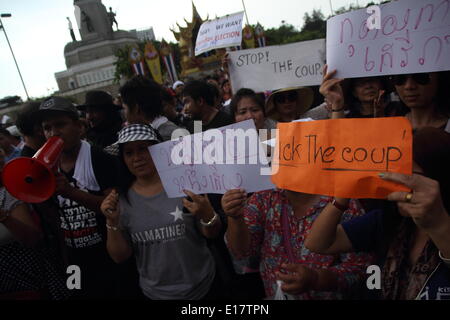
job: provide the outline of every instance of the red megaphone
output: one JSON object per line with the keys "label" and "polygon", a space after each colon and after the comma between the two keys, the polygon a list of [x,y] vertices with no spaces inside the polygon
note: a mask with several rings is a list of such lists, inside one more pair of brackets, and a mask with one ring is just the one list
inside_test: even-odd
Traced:
{"label": "red megaphone", "polygon": [[20,157],[9,161],[5,166],[2,173],[2,180],[5,187],[12,196],[27,203],[39,203],[48,199],[53,195],[56,186],[55,177],[53,172],[63,148],[64,141],[58,137],[51,137],[36,153],[32,158]]}

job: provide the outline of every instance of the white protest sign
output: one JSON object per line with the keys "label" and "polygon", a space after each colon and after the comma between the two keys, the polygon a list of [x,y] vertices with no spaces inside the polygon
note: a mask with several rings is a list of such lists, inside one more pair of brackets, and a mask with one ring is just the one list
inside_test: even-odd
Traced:
{"label": "white protest sign", "polygon": [[204,132],[186,136],[174,141],[168,141],[148,147],[168,197],[184,197],[183,189],[190,190],[196,194],[213,193],[223,194],[229,189],[243,188],[248,192],[255,192],[274,188],[269,175],[262,175],[262,168],[270,172],[270,168],[267,164],[266,149],[260,141],[252,119],[215,129],[211,129]]}
{"label": "white protest sign", "polygon": [[229,70],[232,87],[234,91],[244,88],[250,88],[258,92],[302,85],[301,86],[319,85],[322,81],[322,71],[325,59],[325,39],[319,39],[317,40],[307,41],[277,46],[269,46],[261,48],[244,50],[229,52]]}
{"label": "white protest sign", "polygon": [[195,56],[211,50],[219,48],[223,48],[241,45],[242,39],[242,21],[244,12],[240,12],[235,14],[229,15],[213,20],[208,20],[201,25],[197,36],[195,47]]}
{"label": "white protest sign", "polygon": [[361,77],[395,74],[429,72],[450,70],[450,0],[432,0],[410,1],[402,0],[380,5],[380,28],[372,28],[373,17],[363,9],[336,16],[327,20],[327,62],[329,70],[338,69],[336,77],[342,78]]}

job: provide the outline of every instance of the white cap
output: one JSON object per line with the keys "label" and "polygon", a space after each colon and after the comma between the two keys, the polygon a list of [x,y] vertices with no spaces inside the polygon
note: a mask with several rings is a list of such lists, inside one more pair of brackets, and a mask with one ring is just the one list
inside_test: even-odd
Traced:
{"label": "white cap", "polygon": [[175,90],[178,86],[183,85],[184,85],[184,82],[183,82],[179,80],[178,80],[173,84],[172,89]]}

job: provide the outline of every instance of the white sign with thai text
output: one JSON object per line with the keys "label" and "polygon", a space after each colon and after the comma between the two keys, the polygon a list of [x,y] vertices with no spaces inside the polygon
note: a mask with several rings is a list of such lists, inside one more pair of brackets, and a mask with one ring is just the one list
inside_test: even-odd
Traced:
{"label": "white sign with thai text", "polygon": [[432,0],[410,1],[402,0],[380,5],[380,21],[379,28],[370,28],[367,22],[371,15],[364,9],[354,11],[336,16],[327,20],[327,62],[330,70],[337,69],[336,77],[345,78],[409,73],[432,72],[450,70],[450,0]]}
{"label": "white sign with thai text", "polygon": [[189,190],[197,194],[214,193],[222,194],[231,189],[242,188],[249,192],[253,192],[275,188],[268,175],[261,175],[261,169],[270,169],[266,155],[266,147],[261,144],[253,120],[248,120],[241,122],[215,129],[211,129],[203,132],[185,136],[177,140],[168,141],[148,147],[168,197],[185,197],[183,190]]}

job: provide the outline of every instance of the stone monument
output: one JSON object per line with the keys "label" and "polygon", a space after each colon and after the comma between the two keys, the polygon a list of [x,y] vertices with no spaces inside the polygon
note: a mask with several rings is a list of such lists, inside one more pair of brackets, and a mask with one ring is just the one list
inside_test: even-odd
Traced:
{"label": "stone monument", "polygon": [[[77,102],[82,103],[84,99],[85,92],[91,90],[105,90],[114,95],[117,93],[119,86],[114,84],[115,70],[114,64],[116,60],[115,53],[118,49],[130,45],[136,44],[138,41],[135,30],[129,32],[121,30],[113,31],[111,16],[106,9],[100,0],[74,0],[75,16],[81,38],[81,41],[74,41],[67,43],[64,49],[64,53],[67,70],[60,72],[54,74],[59,88],[59,95],[64,96],[73,96]],[[114,16],[114,20],[117,27],[117,22]]]}

